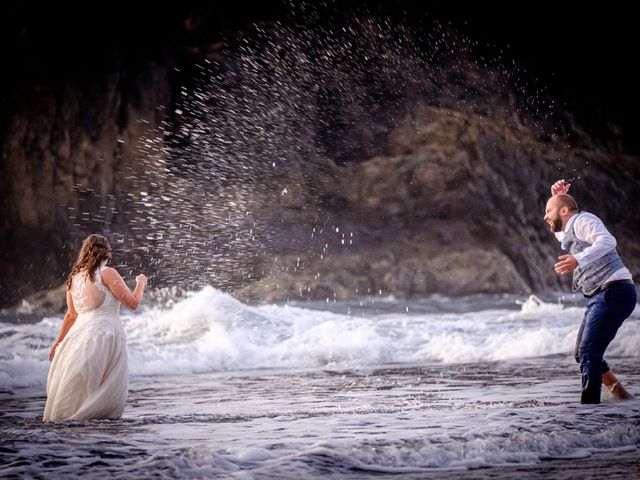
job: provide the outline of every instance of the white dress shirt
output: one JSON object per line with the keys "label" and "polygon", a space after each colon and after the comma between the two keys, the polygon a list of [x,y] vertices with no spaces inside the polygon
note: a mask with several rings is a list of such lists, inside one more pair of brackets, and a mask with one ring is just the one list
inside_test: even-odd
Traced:
{"label": "white dress shirt", "polygon": [[[617,242],[598,217],[588,212],[584,212],[572,216],[567,223],[563,231],[554,233],[556,237],[561,243],[564,239],[565,233],[573,227],[576,238],[582,241],[587,242],[591,245],[578,254],[573,255],[581,268],[602,257],[609,252],[616,248]],[[630,272],[625,266],[615,271],[611,276],[606,279],[604,283],[616,280],[633,279]]]}

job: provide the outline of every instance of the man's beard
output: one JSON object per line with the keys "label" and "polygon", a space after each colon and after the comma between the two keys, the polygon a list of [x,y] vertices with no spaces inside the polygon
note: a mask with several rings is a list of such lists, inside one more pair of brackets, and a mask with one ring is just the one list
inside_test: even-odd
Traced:
{"label": "man's beard", "polygon": [[551,232],[554,233],[562,231],[562,219],[558,218],[552,221],[552,225],[549,226]]}

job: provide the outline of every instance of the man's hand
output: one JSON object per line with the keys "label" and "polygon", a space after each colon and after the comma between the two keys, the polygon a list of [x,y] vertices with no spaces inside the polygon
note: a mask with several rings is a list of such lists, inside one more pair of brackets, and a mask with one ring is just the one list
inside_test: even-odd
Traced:
{"label": "man's hand", "polygon": [[572,255],[566,254],[558,257],[560,261],[555,264],[554,268],[557,274],[563,275],[568,273],[574,270],[578,267],[578,262]]}
{"label": "man's hand", "polygon": [[556,181],[551,187],[551,192],[552,196],[554,196],[562,194],[567,194],[571,185],[570,183],[566,183],[564,179],[563,179]]}

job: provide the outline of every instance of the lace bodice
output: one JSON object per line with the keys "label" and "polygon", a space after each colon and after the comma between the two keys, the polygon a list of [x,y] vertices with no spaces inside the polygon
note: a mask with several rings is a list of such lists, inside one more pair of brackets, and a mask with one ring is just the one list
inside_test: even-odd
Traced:
{"label": "lace bodice", "polygon": [[113,296],[107,287],[103,284],[101,279],[102,273],[106,267],[103,263],[96,271],[94,275],[94,279],[93,283],[85,272],[80,272],[72,277],[71,293],[75,309],[80,314],[81,314],[105,308],[119,303]]}

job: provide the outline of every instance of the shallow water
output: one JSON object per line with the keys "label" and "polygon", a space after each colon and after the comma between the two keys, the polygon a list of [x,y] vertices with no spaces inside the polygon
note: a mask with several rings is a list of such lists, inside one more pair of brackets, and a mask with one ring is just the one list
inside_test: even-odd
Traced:
{"label": "shallow water", "polygon": [[[173,304],[151,308],[123,319],[129,336],[131,383],[127,406],[122,420],[42,424],[47,351],[60,319],[46,319],[34,324],[1,323],[0,477],[67,478],[81,475],[88,478],[208,478],[439,478],[446,475],[464,478],[599,478],[605,469],[608,479],[636,472],[640,461],[640,399],[614,403],[603,394],[605,403],[597,406],[579,406],[579,371],[570,353],[582,307],[531,300],[517,305],[512,297],[437,298],[409,304],[389,299],[350,304],[248,307],[213,289],[205,289]],[[640,321],[636,312],[622,328],[610,349],[609,362],[632,392],[639,393]]]}

